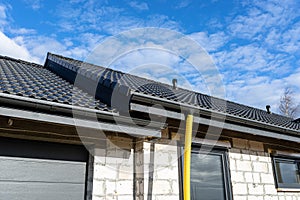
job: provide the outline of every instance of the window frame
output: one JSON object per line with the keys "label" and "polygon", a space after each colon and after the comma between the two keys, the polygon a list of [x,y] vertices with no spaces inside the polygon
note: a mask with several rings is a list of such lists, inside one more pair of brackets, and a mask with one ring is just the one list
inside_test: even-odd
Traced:
{"label": "window frame", "polygon": [[300,158],[298,157],[289,156],[281,155],[272,155],[272,163],[274,179],[275,183],[275,187],[279,190],[295,190],[300,191],[300,183],[298,184],[280,183],[278,181],[278,174],[277,172],[278,170],[276,166],[276,161],[282,161],[286,163],[291,163],[291,162],[297,165],[297,169],[299,177],[300,175]]}
{"label": "window frame", "polygon": [[[200,148],[202,153],[203,152],[213,155],[216,155],[221,156],[222,167],[222,171],[224,183],[225,199],[228,200],[233,200],[232,190],[231,179],[229,164],[228,148],[224,147],[213,147],[209,145],[200,144],[196,143],[192,143],[192,148],[191,153],[199,153]],[[183,155],[184,149],[182,146],[180,149],[180,159],[178,159],[179,172],[179,176],[180,200],[183,200],[183,161],[184,157]]]}

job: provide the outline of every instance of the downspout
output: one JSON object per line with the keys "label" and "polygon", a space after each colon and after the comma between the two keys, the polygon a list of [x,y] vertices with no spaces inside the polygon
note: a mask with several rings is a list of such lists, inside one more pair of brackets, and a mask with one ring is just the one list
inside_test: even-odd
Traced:
{"label": "downspout", "polygon": [[193,117],[193,115],[192,114],[188,114],[186,120],[186,126],[185,139],[184,156],[183,183],[183,188],[184,200],[190,200],[190,176],[191,158],[191,151],[192,135]]}

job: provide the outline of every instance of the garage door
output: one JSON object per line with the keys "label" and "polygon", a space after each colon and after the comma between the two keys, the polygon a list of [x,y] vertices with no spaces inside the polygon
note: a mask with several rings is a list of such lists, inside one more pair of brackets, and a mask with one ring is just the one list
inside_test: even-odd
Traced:
{"label": "garage door", "polygon": [[78,146],[46,143],[19,141],[6,140],[5,139],[0,141],[0,195],[1,199],[20,200],[84,200],[85,191],[86,169],[87,152],[82,147]]}

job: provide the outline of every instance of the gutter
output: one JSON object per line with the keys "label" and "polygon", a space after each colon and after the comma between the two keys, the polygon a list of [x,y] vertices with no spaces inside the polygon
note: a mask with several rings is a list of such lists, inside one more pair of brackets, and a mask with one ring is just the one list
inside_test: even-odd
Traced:
{"label": "gutter", "polygon": [[[300,137],[300,131],[296,131],[292,129],[288,128],[283,128],[279,126],[275,125],[271,125],[266,123],[240,117],[223,113],[218,111],[211,110],[197,106],[192,105],[180,102],[175,102],[170,100],[144,94],[137,92],[132,92],[132,100],[148,103],[152,105],[159,104],[167,108],[172,108],[178,110],[181,108],[184,110],[193,110],[197,113],[201,112],[204,116],[212,117],[212,119],[208,119],[202,118],[195,116],[194,119],[195,122],[202,123],[207,125],[211,125],[215,124],[220,128],[227,128],[230,130],[236,130],[242,132],[241,130],[244,130],[244,132],[249,133],[253,135],[258,135],[283,139],[291,140],[291,138],[296,139],[291,141],[297,141],[300,142],[299,135]],[[160,109],[160,111],[156,110],[157,111],[151,113],[151,111],[159,108],[151,108],[151,107],[134,103],[131,103],[130,107],[133,110],[141,112],[147,112],[153,114],[162,113],[166,117],[181,120],[185,119],[184,114],[173,111],[168,111]],[[234,123],[239,123],[235,124],[225,123],[225,120]],[[278,132],[283,133],[281,134],[272,132],[273,131]],[[238,124],[243,124],[249,127],[246,127]],[[284,135],[282,134],[288,134],[295,136]],[[250,128],[251,126],[257,127],[255,128]],[[261,129],[268,129],[267,131]]]}
{"label": "gutter", "polygon": [[[135,119],[138,125],[132,124],[132,119],[128,117],[120,116],[119,113],[99,110],[64,104],[42,100],[2,93],[0,93],[0,103],[7,105],[16,106],[22,108],[20,109],[4,107],[0,107],[0,115],[19,118],[39,121],[56,123],[65,125],[78,126],[88,128],[94,128],[103,130],[108,131],[121,132],[136,136],[143,136],[161,137],[161,129],[163,129],[164,124],[152,122],[150,127],[144,128],[139,125],[148,125],[148,121],[143,120],[139,119]],[[47,113],[37,112],[37,110],[42,111],[54,111],[69,115],[69,116],[65,116],[49,114]],[[102,122],[97,119],[107,120],[112,121],[113,122]],[[71,115],[76,115],[76,117],[69,117]],[[28,110],[24,110],[25,107]]]}
{"label": "gutter", "polygon": [[161,137],[161,130],[157,128],[158,129],[152,129],[140,127],[134,127],[121,124],[115,124],[102,122],[82,119],[75,119],[71,117],[60,116],[41,113],[30,111],[21,110],[9,108],[0,107],[0,115],[8,117],[23,119],[30,120],[37,120],[41,122],[52,123],[64,125],[75,126],[86,128],[96,129],[105,131],[118,132],[126,133],[132,136],[141,137]]}
{"label": "gutter", "polygon": [[22,106],[29,107],[37,109],[43,109],[51,111],[60,111],[68,113],[72,113],[72,110],[77,111],[88,113],[94,113],[102,115],[106,115],[117,116],[120,114],[116,112],[103,111],[95,109],[81,107],[67,104],[52,102],[46,100],[42,100],[26,97],[8,94],[4,93],[0,93],[0,102]]}

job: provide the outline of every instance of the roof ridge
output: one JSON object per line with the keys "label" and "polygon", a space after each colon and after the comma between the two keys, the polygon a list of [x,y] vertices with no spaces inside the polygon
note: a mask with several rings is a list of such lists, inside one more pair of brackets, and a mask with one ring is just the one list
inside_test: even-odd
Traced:
{"label": "roof ridge", "polygon": [[[157,83],[168,86],[168,87],[172,87],[172,85],[169,85],[169,84],[157,81],[143,77],[142,77],[132,74],[118,70],[107,67],[99,66],[101,65],[96,65],[92,63],[86,62],[84,61],[71,58],[56,54],[55,54],[48,52],[49,55],[55,56],[59,57],[63,59],[71,60],[83,63],[85,63],[89,64],[93,66],[99,67],[110,70],[111,71],[117,72],[125,75],[128,75],[142,79],[144,79],[151,82],[156,83]],[[189,90],[181,87],[176,87],[179,89],[181,89],[187,91],[191,91],[193,90]],[[198,93],[204,95],[211,96],[209,95],[200,93],[200,92],[193,91],[193,92]],[[213,97],[212,95],[211,97]],[[216,98],[215,96],[214,98]]]}
{"label": "roof ridge", "polygon": [[100,67],[106,69],[117,72],[124,74],[128,74],[128,73],[117,70],[111,68],[105,67],[91,63],[76,59],[75,59],[68,57],[63,56],[58,54],[54,54],[54,53],[49,52],[47,53],[47,57],[48,59],[48,55],[54,56],[64,59],[78,62],[83,63],[85,63],[96,67]]}
{"label": "roof ridge", "polygon": [[[55,54],[49,52],[48,54],[54,56],[64,59],[88,64],[96,67],[100,67],[112,71],[119,73],[123,73],[122,74],[131,76],[146,80],[150,82],[159,84],[165,86],[170,87],[172,90],[172,85],[170,85],[166,83],[161,82],[146,78],[142,77],[132,74],[118,70],[113,69],[108,67],[104,67],[80,60],[78,60],[71,58],[66,57],[61,55]],[[202,95],[213,99],[219,101],[224,101],[227,103],[225,104],[230,103],[240,106],[246,107],[249,109],[253,109],[260,112],[267,114],[267,111],[261,108],[258,108],[251,106],[243,104],[229,100],[207,94],[202,93],[197,91],[195,91],[180,87],[176,87],[180,90],[196,93],[194,94],[198,95]],[[284,118],[287,120],[288,120],[292,121],[293,119],[289,117],[275,113],[272,113],[273,117],[274,115],[279,116]]]}

